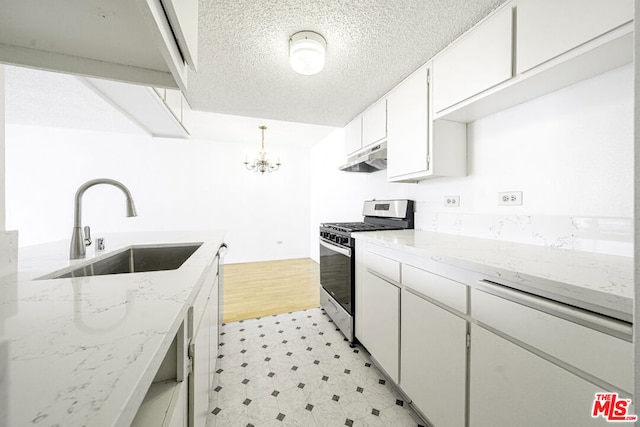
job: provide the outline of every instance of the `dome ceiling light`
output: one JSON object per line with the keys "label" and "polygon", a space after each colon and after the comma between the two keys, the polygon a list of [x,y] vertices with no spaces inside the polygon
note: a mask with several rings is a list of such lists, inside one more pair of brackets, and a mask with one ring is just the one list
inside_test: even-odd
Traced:
{"label": "dome ceiling light", "polygon": [[294,34],[290,37],[290,63],[293,70],[302,75],[312,75],[318,73],[323,69],[325,62],[326,41],[323,36],[315,32],[309,31],[302,31]]}

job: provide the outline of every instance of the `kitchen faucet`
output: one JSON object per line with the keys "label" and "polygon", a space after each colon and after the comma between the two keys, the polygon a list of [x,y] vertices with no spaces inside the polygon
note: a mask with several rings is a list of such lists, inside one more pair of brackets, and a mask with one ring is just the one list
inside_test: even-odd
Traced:
{"label": "kitchen faucet", "polygon": [[71,240],[70,251],[70,259],[80,259],[85,257],[86,253],[85,246],[91,245],[90,226],[84,227],[84,235],[81,223],[81,214],[82,208],[81,204],[83,195],[86,190],[91,187],[98,184],[107,184],[112,185],[122,190],[126,197],[127,217],[133,217],[137,216],[136,210],[134,204],[130,191],[125,185],[116,180],[105,178],[101,178],[88,181],[80,186],[75,194],[74,217],[74,226]]}

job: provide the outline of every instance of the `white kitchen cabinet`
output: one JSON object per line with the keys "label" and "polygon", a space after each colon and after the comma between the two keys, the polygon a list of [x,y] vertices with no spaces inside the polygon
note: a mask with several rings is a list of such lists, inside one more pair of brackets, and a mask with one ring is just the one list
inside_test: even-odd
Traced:
{"label": "white kitchen cabinet", "polygon": [[193,332],[191,342],[189,346],[189,355],[192,365],[192,372],[189,378],[189,427],[197,427],[204,426],[208,414],[212,380],[212,373],[215,369],[218,351],[218,290],[217,259],[214,264],[216,266],[209,274],[193,308],[192,317]]}
{"label": "white kitchen cabinet", "polygon": [[470,368],[470,426],[509,425],[535,426],[608,425],[604,418],[592,419],[591,412],[596,392],[616,392],[628,399],[633,391],[633,361],[631,337],[631,325],[573,307],[483,281],[479,284],[480,288],[471,290],[471,316],[478,322],[471,329]]}
{"label": "white kitchen cabinet", "polygon": [[386,97],[378,101],[362,113],[362,148],[366,148],[380,142],[384,141],[387,136],[387,102]]}
{"label": "white kitchen cabinet", "polygon": [[502,7],[458,39],[433,59],[433,103],[435,112],[439,112],[449,107],[507,80],[512,77],[512,7],[510,3]]}
{"label": "white kitchen cabinet", "polygon": [[365,268],[364,275],[360,278],[361,282],[356,291],[359,296],[360,305],[356,307],[356,332],[360,332],[356,338],[363,344],[378,364],[392,380],[398,383],[399,377],[400,299],[400,289],[396,285],[373,274]]}
{"label": "white kitchen cabinet", "polygon": [[597,37],[613,29],[633,20],[634,4],[633,0],[618,0],[614,2],[603,0],[517,0],[517,50],[517,72],[522,73],[536,66],[556,57]]}
{"label": "white kitchen cabinet", "polygon": [[605,391],[601,388],[526,350],[519,346],[473,323],[471,329],[469,427],[517,426],[530,427],[547,426],[551,427],[611,425],[602,418],[592,419],[591,414],[595,393]]}
{"label": "white kitchen cabinet", "polygon": [[208,320],[209,346],[209,384],[208,389],[210,399],[211,396],[215,375],[217,359],[219,351],[219,328],[220,324],[219,313],[220,302],[219,287],[219,275],[210,294],[209,303],[210,307]]}
{"label": "white kitchen cabinet", "polygon": [[411,398],[412,402],[428,419],[435,426],[465,426],[467,360],[467,321],[404,289],[402,293],[401,330],[401,368],[400,387]]}
{"label": "white kitchen cabinet", "polygon": [[164,102],[170,111],[178,121],[182,121],[182,94],[179,90],[171,89],[166,89],[165,99]]}
{"label": "white kitchen cabinet", "polygon": [[[633,347],[630,341],[631,325],[610,319],[566,305],[494,285],[488,285],[485,292],[474,288],[471,292],[472,316],[483,324],[493,328],[523,343],[584,372],[588,372],[593,378],[616,387],[623,392],[632,393],[633,389],[632,371],[633,359]],[[501,297],[488,292],[498,292]]]}
{"label": "white kitchen cabinet", "polygon": [[[176,41],[180,48],[184,61],[192,67],[194,71],[197,71],[198,55],[198,32],[199,6],[197,0],[160,0],[170,23],[171,29]],[[158,0],[145,0],[149,2]]]}
{"label": "white kitchen cabinet", "polygon": [[388,159],[387,179],[392,182],[414,181],[439,176],[462,176],[466,174],[466,124],[442,120],[432,122],[430,112],[430,86],[429,81],[430,63],[415,72],[390,92],[387,97],[388,136],[387,141]]}
{"label": "white kitchen cabinet", "polygon": [[106,2],[80,2],[72,0],[62,0],[54,2],[43,2],[36,0],[8,0],[3,2],[0,17],[0,62],[36,68],[152,86],[187,89],[188,67],[196,67],[197,56],[198,0],[145,0]]}
{"label": "white kitchen cabinet", "polygon": [[130,427],[187,427],[187,391],[188,387],[186,379],[187,372],[186,339],[186,322],[183,322],[164,358],[147,393],[132,422]]}
{"label": "white kitchen cabinet", "polygon": [[388,132],[387,149],[388,155],[387,172],[388,180],[392,181],[405,175],[429,170],[429,127],[430,121],[428,99],[429,93],[428,74],[430,70],[428,66],[423,66],[392,90],[387,96]]}
{"label": "white kitchen cabinet", "polygon": [[359,115],[355,118],[345,126],[345,151],[346,157],[356,152],[362,148],[362,117],[363,116]]}
{"label": "white kitchen cabinet", "polygon": [[152,88],[115,81],[88,77],[77,77],[81,82],[128,118],[149,135],[156,137],[177,138],[185,138],[189,136],[187,125],[190,110],[186,101],[180,91],[172,89],[158,88]]}

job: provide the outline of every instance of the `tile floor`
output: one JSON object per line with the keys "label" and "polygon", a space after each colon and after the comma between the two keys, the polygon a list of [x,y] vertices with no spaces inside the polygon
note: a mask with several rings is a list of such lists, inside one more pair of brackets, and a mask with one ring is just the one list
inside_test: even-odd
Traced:
{"label": "tile floor", "polygon": [[212,411],[207,418],[207,427],[222,426],[404,426],[419,426],[412,411],[373,364],[362,347],[351,348],[321,307],[307,310],[224,324],[211,404]]}

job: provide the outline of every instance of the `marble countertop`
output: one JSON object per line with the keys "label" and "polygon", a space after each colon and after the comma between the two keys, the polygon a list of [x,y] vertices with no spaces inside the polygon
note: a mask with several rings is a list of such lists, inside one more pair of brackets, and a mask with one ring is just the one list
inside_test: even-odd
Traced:
{"label": "marble countertop", "polygon": [[518,243],[415,230],[402,230],[359,233],[353,233],[357,240],[367,241],[483,274],[490,280],[525,291],[629,322],[632,322],[634,285],[633,276],[633,258],[559,249]]}
{"label": "marble countertop", "polygon": [[[7,396],[8,402],[0,402],[0,425],[17,426],[35,425],[54,426],[129,426],[189,307],[193,303],[224,237],[223,231],[132,233],[105,235],[106,250],[98,253],[89,248],[85,260],[68,261],[69,241],[56,242],[20,249],[18,261],[18,273],[0,278],[0,366],[0,382],[5,389],[1,396]],[[48,280],[33,280],[38,277],[132,245],[203,242],[202,246],[177,270]],[[8,404],[8,413],[1,412]]]}

